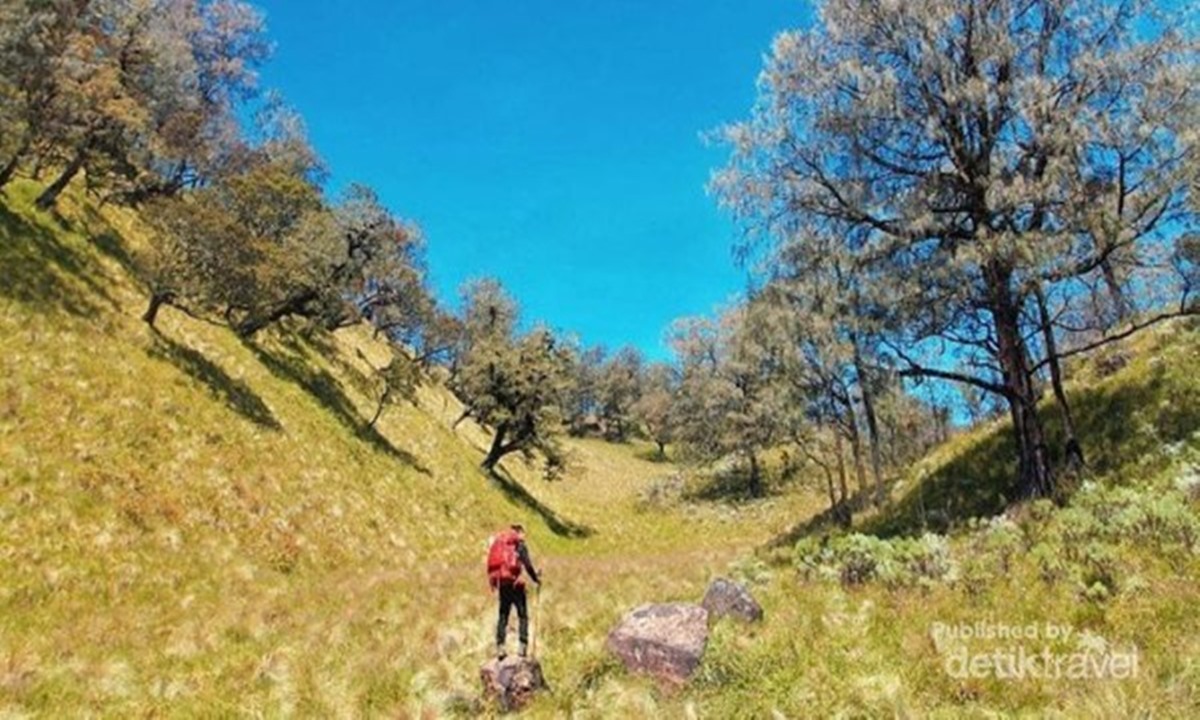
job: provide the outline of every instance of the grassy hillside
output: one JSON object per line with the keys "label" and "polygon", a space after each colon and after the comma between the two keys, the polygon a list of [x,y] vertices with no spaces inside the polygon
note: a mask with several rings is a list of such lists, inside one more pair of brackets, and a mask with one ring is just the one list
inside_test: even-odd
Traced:
{"label": "grassy hillside", "polygon": [[[156,333],[137,320],[146,298],[130,271],[145,242],[135,214],[66,198],[59,216],[30,209],[37,188],[17,182],[0,210],[0,716],[258,715],[436,717],[470,710],[479,664],[489,651],[494,608],[480,569],[489,533],[513,519],[525,522],[546,581],[537,612],[539,653],[554,691],[530,708],[534,717],[862,717],[1040,715],[1186,717],[1200,712],[1200,532],[1196,518],[1200,458],[1197,331],[1175,325],[1130,347],[1131,363],[1112,373],[1093,363],[1076,369],[1073,387],[1094,475],[1059,507],[1044,503],[1015,508],[1004,520],[971,520],[1002,511],[1011,464],[1003,422],[959,436],[921,462],[895,488],[890,510],[860,519],[859,536],[786,535],[823,508],[823,495],[797,482],[758,502],[686,502],[672,464],[652,462],[646,446],[570,440],[571,470],[554,484],[512,459],[497,482],[477,470],[488,435],[470,422],[452,429],[461,407],[436,381],[422,387],[416,404],[391,407],[371,429],[376,389],[369,365],[382,365],[387,351],[361,327],[329,335],[281,328],[244,343],[228,331],[165,309]],[[731,572],[751,582],[767,613],[761,627],[717,626],[700,673],[689,687],[672,693],[621,671],[603,650],[604,635],[621,614],[642,602],[699,598],[712,575]],[[980,621],[1011,624],[1054,623],[1139,653],[1139,674],[1123,681],[956,679],[946,671],[947,648],[932,627]]]}
{"label": "grassy hillside", "polygon": [[[327,335],[280,330],[243,343],[228,331],[166,310],[155,333],[138,320],[146,298],[129,271],[145,242],[133,213],[67,199],[58,215],[31,210],[35,186],[15,183],[0,210],[0,492],[0,712],[73,713],[88,710],[116,716],[155,711],[335,714],[441,712],[455,696],[475,693],[478,663],[487,655],[494,608],[480,569],[488,535],[512,519],[531,527],[531,544],[548,577],[541,617],[547,670],[560,688],[589,682],[608,625],[632,604],[659,598],[696,596],[712,572],[779,529],[796,510],[779,503],[743,511],[711,509],[637,512],[641,489],[675,472],[671,466],[638,459],[646,449],[583,441],[572,443],[573,468],[565,479],[550,486],[518,461],[505,461],[506,480],[498,485],[477,470],[488,436],[470,423],[450,429],[461,408],[436,382],[423,386],[416,405],[388,408],[374,430],[367,427],[376,392],[367,362],[382,366],[387,353],[363,328]],[[758,529],[746,533],[742,518],[752,518]]]}
{"label": "grassy hillside", "polygon": [[[1200,331],[1195,324],[1177,323],[1145,335],[1111,353],[1075,366],[1070,390],[1089,464],[1083,478],[1066,479],[1059,504],[1047,500],[1007,507],[1015,467],[1009,424],[1002,420],[956,436],[911,468],[892,488],[891,503],[881,511],[863,514],[849,534],[834,533],[826,526],[809,521],[774,540],[763,555],[775,579],[764,587],[768,615],[777,618],[750,642],[730,632],[716,637],[722,660],[708,664],[707,708],[722,713],[806,715],[981,717],[1008,716],[1185,718],[1200,715],[1200,456]],[[951,665],[964,652],[977,656],[1019,648],[1071,662],[1082,653],[1088,661],[1103,662],[1106,655],[1137,657],[1137,674],[1128,678],[952,676]],[[1032,640],[939,638],[937,628],[980,625],[985,633],[1032,626],[1041,633]],[[1052,433],[1062,432],[1050,401],[1042,407]],[[1045,635],[1051,625],[1071,635],[1051,641]]]}
{"label": "grassy hillside", "polygon": [[[1086,443],[1087,477],[1097,483],[1140,484],[1164,473],[1179,462],[1177,455],[1196,445],[1196,432],[1200,425],[1200,384],[1193,378],[1200,356],[1196,325],[1179,322],[1148,332],[1072,368],[1074,380],[1067,390],[1079,434]],[[955,437],[913,467],[893,489],[895,504],[885,515],[870,518],[866,526],[870,532],[887,536],[961,527],[970,518],[1000,514],[1015,495],[1016,455],[1009,421],[1005,418],[975,432]],[[1063,448],[1061,415],[1048,391],[1041,407],[1051,448]],[[1067,477],[1060,482],[1062,498],[1070,498],[1080,481]]]}

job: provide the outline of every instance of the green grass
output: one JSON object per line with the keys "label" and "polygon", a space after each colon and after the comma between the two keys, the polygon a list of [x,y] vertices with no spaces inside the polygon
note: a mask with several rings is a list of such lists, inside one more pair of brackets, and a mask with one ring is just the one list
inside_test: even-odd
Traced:
{"label": "green grass", "polygon": [[[490,438],[470,422],[451,428],[462,407],[435,381],[421,387],[415,404],[390,407],[371,428],[377,389],[369,366],[382,367],[389,352],[360,327],[329,335],[291,327],[264,333],[252,342],[165,308],[156,333],[138,320],[147,296],[131,273],[147,241],[135,213],[118,208],[97,209],[68,193],[60,215],[31,209],[37,186],[17,181],[0,209],[0,716],[330,716],[439,717],[470,707],[489,646],[495,604],[481,573],[488,535],[511,520],[525,523],[546,583],[537,604],[539,654],[554,690],[529,709],[533,717],[814,717],[1056,715],[1185,717],[1200,709],[1197,558],[1144,543],[1112,542],[1123,589],[1103,601],[1085,600],[1071,580],[1046,582],[1033,555],[1020,552],[1009,569],[976,568],[973,583],[841,585],[806,577],[793,566],[789,547],[756,557],[755,550],[823,509],[824,496],[796,481],[757,501],[642,500],[682,470],[645,444],[568,439],[572,467],[562,481],[544,483],[537,469],[509,459],[496,479],[477,469]],[[1082,365],[1073,391],[1095,477],[1106,485],[1166,487],[1197,458],[1197,340],[1176,327],[1137,344],[1130,366],[1105,378]],[[1060,621],[1142,649],[1143,673],[1133,682],[1099,684],[959,682],[947,676],[928,630],[932,623],[983,618]],[[718,624],[698,677],[682,690],[668,691],[623,671],[604,650],[605,634],[625,611],[643,602],[698,599],[717,573],[749,579],[768,614],[760,627]],[[951,546],[960,557],[994,558],[966,518],[1000,510],[1012,465],[1002,424],[957,437],[915,467],[896,491],[893,509],[858,526],[889,534],[917,533],[934,508],[959,531]],[[1062,549],[1071,526],[1056,509],[1032,526]]]}

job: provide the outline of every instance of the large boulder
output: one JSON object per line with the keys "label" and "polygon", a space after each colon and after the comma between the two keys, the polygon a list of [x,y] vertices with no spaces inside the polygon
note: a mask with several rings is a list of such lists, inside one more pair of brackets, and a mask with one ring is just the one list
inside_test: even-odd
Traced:
{"label": "large boulder", "polygon": [[708,634],[708,613],[704,608],[693,604],[676,603],[644,605],[633,610],[608,634],[607,647],[620,658],[628,670],[649,674],[663,681],[678,684],[685,682],[697,668],[704,653]]}
{"label": "large boulder", "polygon": [[502,660],[494,658],[483,664],[480,669],[480,673],[485,699],[495,702],[502,711],[506,712],[520,709],[532,699],[535,694],[548,688],[539,663],[536,659],[510,656]]}
{"label": "large boulder", "polygon": [[725,578],[716,578],[709,586],[701,604],[712,618],[732,617],[749,622],[758,622],[764,617],[762,608],[745,586]]}

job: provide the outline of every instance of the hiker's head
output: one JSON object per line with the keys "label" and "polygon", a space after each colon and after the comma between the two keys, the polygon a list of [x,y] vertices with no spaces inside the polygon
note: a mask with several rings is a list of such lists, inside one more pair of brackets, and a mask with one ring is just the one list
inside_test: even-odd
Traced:
{"label": "hiker's head", "polygon": [[517,523],[513,523],[510,527],[512,531],[516,533],[519,537],[524,538],[525,532],[523,525]]}

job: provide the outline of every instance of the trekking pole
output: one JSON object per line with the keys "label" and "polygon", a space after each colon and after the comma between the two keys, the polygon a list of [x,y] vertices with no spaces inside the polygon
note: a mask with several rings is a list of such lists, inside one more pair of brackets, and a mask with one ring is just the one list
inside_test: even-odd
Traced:
{"label": "trekking pole", "polygon": [[531,657],[536,658],[536,643],[537,637],[540,632],[540,593],[541,585],[539,581],[536,585],[533,619],[534,620],[531,635]]}

